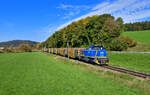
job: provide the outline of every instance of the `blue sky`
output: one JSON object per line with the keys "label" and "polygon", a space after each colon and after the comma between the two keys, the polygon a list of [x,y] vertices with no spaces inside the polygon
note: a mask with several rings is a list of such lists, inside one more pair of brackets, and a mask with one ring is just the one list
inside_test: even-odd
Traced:
{"label": "blue sky", "polygon": [[83,18],[97,14],[100,14],[109,13],[116,17],[121,17],[123,18],[125,23],[132,22],[150,20],[150,0],[0,0],[0,42],[2,41],[17,40],[24,40],[43,41],[47,39],[47,38],[57,30],[58,30],[66,26],[72,22],[72,21],[76,21],[82,18]]}

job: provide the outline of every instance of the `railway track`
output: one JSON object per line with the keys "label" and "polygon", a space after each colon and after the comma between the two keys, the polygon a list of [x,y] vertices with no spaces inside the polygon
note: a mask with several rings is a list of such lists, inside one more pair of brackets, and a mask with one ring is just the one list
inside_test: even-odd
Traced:
{"label": "railway track", "polygon": [[[131,70],[126,69],[118,67],[107,65],[104,65],[100,66],[100,67],[111,70],[123,73],[129,74],[137,77],[144,78],[149,78],[150,80],[150,74],[142,73],[143,72],[138,72]],[[64,58],[68,59],[69,58],[63,57]],[[76,59],[72,59],[70,60],[74,60]],[[84,62],[84,63],[88,64],[85,62]],[[47,54],[49,54],[48,52]],[[79,62],[81,62],[80,60]]]}
{"label": "railway track", "polygon": [[143,73],[130,70],[122,68],[112,66],[108,65],[104,65],[106,66],[101,66],[101,67],[115,71],[128,74],[138,77],[143,78],[150,78],[150,74]]}

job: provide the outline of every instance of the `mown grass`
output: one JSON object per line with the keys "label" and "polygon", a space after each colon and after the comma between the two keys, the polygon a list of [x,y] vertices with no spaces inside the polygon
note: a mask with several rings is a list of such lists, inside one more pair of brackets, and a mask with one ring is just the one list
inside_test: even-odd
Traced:
{"label": "mown grass", "polygon": [[150,44],[150,30],[145,30],[147,31],[135,31],[125,32],[121,35],[125,36],[128,36],[141,43],[146,44]]}
{"label": "mown grass", "polygon": [[[69,61],[57,60],[52,56],[48,56],[42,53],[17,53],[19,54],[14,53],[11,53],[7,54],[0,54],[0,95],[146,95],[146,94],[137,89],[119,83],[112,79],[108,77],[99,76],[95,74],[90,73],[94,71],[88,67],[83,66],[79,64],[80,68],[81,66],[85,69],[83,70],[81,69],[77,68],[71,64],[67,64],[71,62]],[[92,71],[90,72],[83,71],[85,70]]]}
{"label": "mown grass", "polygon": [[128,53],[109,53],[110,63],[111,65],[127,68],[133,70],[139,71],[141,72],[145,72],[150,74],[150,54],[142,54]]}
{"label": "mown grass", "polygon": [[139,79],[127,74],[124,74],[110,71],[106,69],[100,69],[99,66],[95,66],[91,64],[91,65],[76,61],[72,60],[65,59],[61,57],[57,56],[53,56],[55,59],[64,63],[69,64],[83,71],[88,72],[94,74],[98,76],[102,76],[104,78],[108,78],[116,82],[127,86],[132,89],[138,89],[141,93],[142,91],[142,95],[147,94],[145,95],[149,95],[150,93],[150,81],[149,79],[145,79],[143,80]]}

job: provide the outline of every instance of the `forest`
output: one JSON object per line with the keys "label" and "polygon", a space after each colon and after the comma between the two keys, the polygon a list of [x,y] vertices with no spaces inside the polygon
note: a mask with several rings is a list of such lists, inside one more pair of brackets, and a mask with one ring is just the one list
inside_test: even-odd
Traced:
{"label": "forest", "polygon": [[129,23],[125,24],[125,31],[137,31],[146,30],[150,30],[150,21],[142,21],[144,22],[139,22]]}
{"label": "forest", "polygon": [[89,46],[90,45],[101,45],[108,50],[119,50],[117,51],[125,50],[129,47],[132,47],[136,45],[136,41],[132,40],[131,38],[127,37],[120,36],[120,35],[123,31],[124,33],[125,27],[122,17],[121,19],[120,17],[115,19],[115,17],[110,15],[111,14],[105,14],[101,15],[95,15],[91,17],[88,17],[72,23],[66,27],[57,31],[52,35],[45,41],[42,44],[41,42],[41,47],[54,47],[56,48],[67,47],[67,42],[69,43],[69,47],[83,47],[85,48]]}

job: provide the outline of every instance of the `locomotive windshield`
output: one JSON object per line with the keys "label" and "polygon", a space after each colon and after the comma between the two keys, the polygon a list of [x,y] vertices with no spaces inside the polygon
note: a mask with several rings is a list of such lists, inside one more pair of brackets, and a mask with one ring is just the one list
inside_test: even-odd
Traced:
{"label": "locomotive windshield", "polygon": [[103,50],[103,46],[90,46],[91,49],[94,49],[99,50],[97,49]]}

